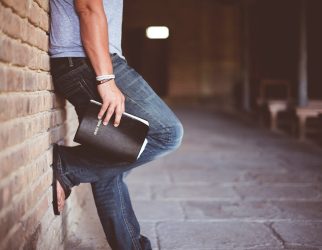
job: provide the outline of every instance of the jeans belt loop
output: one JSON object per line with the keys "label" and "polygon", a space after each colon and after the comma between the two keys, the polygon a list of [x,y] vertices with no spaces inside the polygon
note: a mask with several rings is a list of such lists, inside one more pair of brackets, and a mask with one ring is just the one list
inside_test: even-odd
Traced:
{"label": "jeans belt loop", "polygon": [[68,57],[69,65],[71,67],[75,66],[74,65],[71,57]]}

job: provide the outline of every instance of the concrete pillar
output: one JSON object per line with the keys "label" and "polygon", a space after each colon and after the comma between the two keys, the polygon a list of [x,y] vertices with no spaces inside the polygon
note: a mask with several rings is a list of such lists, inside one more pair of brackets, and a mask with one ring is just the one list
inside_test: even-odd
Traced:
{"label": "concrete pillar", "polygon": [[243,90],[243,108],[244,110],[249,112],[251,108],[250,105],[250,40],[249,19],[249,0],[248,2],[247,0],[242,2],[242,18],[243,18],[242,22],[243,28],[242,27],[243,51],[243,68],[242,72]]}
{"label": "concrete pillar", "polygon": [[300,13],[300,36],[299,67],[299,82],[298,91],[299,103],[298,103],[300,107],[306,106],[308,102],[308,64],[307,37],[307,5],[306,0],[301,0]]}

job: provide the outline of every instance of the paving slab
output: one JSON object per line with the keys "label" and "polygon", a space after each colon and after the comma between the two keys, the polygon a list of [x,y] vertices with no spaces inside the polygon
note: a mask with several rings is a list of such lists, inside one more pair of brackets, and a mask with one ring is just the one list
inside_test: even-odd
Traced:
{"label": "paving slab", "polygon": [[179,184],[183,184],[187,183],[194,184],[192,183],[201,184],[213,184],[226,182],[235,183],[245,180],[246,172],[242,170],[227,168],[216,168],[202,169],[197,167],[193,169],[185,169],[181,168],[170,172],[171,179],[174,183]]}
{"label": "paving slab", "polygon": [[273,183],[275,184],[255,185],[240,185],[236,184],[235,188],[236,192],[246,200],[296,200],[321,201],[321,187],[317,185],[301,185],[287,184]]}
{"label": "paving slab", "polygon": [[149,200],[151,201],[134,201],[132,202],[134,210],[136,213],[137,218],[142,221],[169,221],[184,220],[185,214],[184,216],[183,209],[179,202],[167,201],[153,200]]}
{"label": "paving slab", "polygon": [[181,203],[187,220],[201,220],[205,221],[209,220],[247,220],[251,221],[262,220],[269,220],[279,218],[281,218],[282,212],[275,206],[269,202],[255,201],[246,202],[242,201],[232,202],[228,201],[185,201]]}
{"label": "paving slab", "polygon": [[164,166],[162,159],[157,159],[156,161],[146,164],[132,170],[129,175],[127,175],[125,179],[126,183],[140,184],[144,183],[145,184],[170,184],[171,182],[170,176],[168,171],[167,170]]}
{"label": "paving slab", "polygon": [[294,171],[290,170],[282,172],[273,171],[269,172],[265,172],[260,169],[252,169],[251,171],[247,171],[244,176],[245,181],[261,183],[272,183],[270,184],[279,183],[297,183],[301,184],[302,183],[306,184],[317,183],[321,181],[322,179],[322,173],[307,170],[300,174]]}
{"label": "paving slab", "polygon": [[295,245],[311,247],[322,247],[322,222],[318,222],[310,221],[311,222],[303,221],[305,222],[298,221],[293,221],[289,222],[273,222],[272,226],[278,235],[279,235],[286,245]]}
{"label": "paving slab", "polygon": [[138,220],[140,221],[140,228],[141,234],[149,238],[149,239],[151,243],[151,247],[152,245],[153,250],[159,249],[158,245],[158,241],[155,227],[155,223],[152,223]]}
{"label": "paving slab", "polygon": [[[125,181],[127,183],[130,195],[132,201],[133,200],[151,200],[152,197],[151,184],[149,184],[141,182],[141,183],[136,182],[128,183]],[[131,172],[130,174],[132,174]]]}
{"label": "paving slab", "polygon": [[305,220],[310,221],[322,221],[322,201],[273,201],[272,204],[280,210],[280,213],[279,218],[291,219],[295,221],[301,221]]}
{"label": "paving slab", "polygon": [[159,238],[161,249],[175,249],[179,248],[184,249],[188,248],[195,249],[202,249],[206,248],[213,249],[232,249],[238,247],[245,247],[243,248],[252,247],[282,247],[281,242],[272,235],[270,230],[264,225],[260,223],[232,222],[226,221],[228,222],[162,222],[158,223],[156,228]]}
{"label": "paving slab", "polygon": [[227,219],[234,220],[263,221],[281,221],[283,220],[316,221],[322,220],[322,201],[245,201],[230,202],[222,201],[182,201],[181,203],[187,220],[223,220]]}
{"label": "paving slab", "polygon": [[155,185],[151,186],[152,191],[152,195],[154,199],[165,200],[238,200],[239,196],[237,194],[234,190],[232,186],[210,185],[197,185],[193,184],[182,185],[184,184],[178,185]]}

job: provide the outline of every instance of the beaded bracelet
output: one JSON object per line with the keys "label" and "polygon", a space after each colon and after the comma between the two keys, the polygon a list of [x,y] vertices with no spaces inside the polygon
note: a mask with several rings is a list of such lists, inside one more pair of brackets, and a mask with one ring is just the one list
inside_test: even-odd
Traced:
{"label": "beaded bracelet", "polygon": [[115,75],[113,74],[108,74],[106,75],[101,75],[96,77],[97,85],[99,85],[103,83],[105,83],[113,79],[115,79]]}
{"label": "beaded bracelet", "polygon": [[111,79],[104,79],[100,81],[97,81],[97,85],[99,85],[107,82],[113,79],[114,78],[109,78]]}

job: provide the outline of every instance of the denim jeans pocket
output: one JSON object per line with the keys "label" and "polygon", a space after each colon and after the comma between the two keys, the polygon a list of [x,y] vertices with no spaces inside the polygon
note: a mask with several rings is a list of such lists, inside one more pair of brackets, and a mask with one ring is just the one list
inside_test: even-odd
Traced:
{"label": "denim jeans pocket", "polygon": [[57,79],[53,78],[54,89],[64,97],[77,108],[77,107],[86,103],[91,99],[97,99],[97,95],[96,90],[92,84],[89,84],[92,77],[88,74],[90,73],[87,65],[84,64],[73,70],[65,74],[56,78]]}

